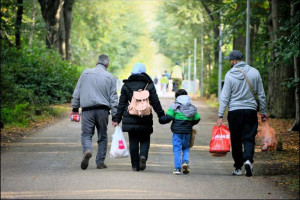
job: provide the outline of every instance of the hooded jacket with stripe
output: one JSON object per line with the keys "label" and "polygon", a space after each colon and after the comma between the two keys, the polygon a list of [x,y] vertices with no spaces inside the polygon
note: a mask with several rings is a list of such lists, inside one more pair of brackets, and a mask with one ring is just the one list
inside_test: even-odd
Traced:
{"label": "hooded jacket with stripe", "polygon": [[187,95],[181,95],[176,98],[176,99],[175,103],[171,105],[169,109],[167,111],[165,116],[159,118],[159,122],[162,124],[170,123],[168,122],[172,121],[171,129],[173,133],[180,134],[191,134],[192,132],[192,127],[197,124],[200,120],[200,116],[198,112],[197,113],[197,108],[191,104],[190,97]]}
{"label": "hooded jacket with stripe", "polygon": [[157,113],[158,117],[164,116],[165,115],[164,111],[161,106],[159,99],[157,95],[155,87],[150,77],[145,73],[137,74],[131,75],[127,80],[123,80],[124,84],[121,89],[121,93],[118,107],[117,114],[113,116],[113,121],[120,123],[122,120],[122,130],[125,132],[137,132],[140,134],[151,134],[153,131],[153,115],[145,116],[141,117],[132,115],[129,114],[128,109],[129,101],[131,101],[133,95],[133,91],[137,91],[140,89],[144,89],[148,82],[147,90],[148,90],[150,94],[149,98],[150,104],[155,112]]}

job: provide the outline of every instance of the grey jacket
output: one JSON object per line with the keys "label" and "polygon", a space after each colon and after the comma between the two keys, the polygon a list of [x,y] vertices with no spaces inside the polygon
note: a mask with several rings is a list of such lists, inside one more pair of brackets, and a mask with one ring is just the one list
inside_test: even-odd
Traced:
{"label": "grey jacket", "polygon": [[95,68],[85,70],[81,75],[78,81],[75,89],[72,96],[73,98],[71,104],[74,109],[81,107],[83,109],[87,108],[100,107],[102,106],[111,109],[112,116],[116,115],[118,103],[118,98],[116,90],[116,80],[113,75],[108,72],[105,66],[101,64],[97,64]]}
{"label": "grey jacket", "polygon": [[177,97],[174,104],[173,104],[169,107],[175,111],[173,112],[182,112],[185,116],[189,118],[195,116],[195,115],[197,112],[197,108],[191,104],[191,101],[189,96],[187,95],[181,95]]}
{"label": "grey jacket", "polygon": [[249,80],[253,88],[255,93],[257,94],[260,106],[260,110],[261,114],[266,114],[266,99],[261,78],[259,72],[254,68],[246,64],[246,63],[242,61],[234,65],[230,71],[228,71],[225,77],[224,84],[221,94],[220,101],[218,116],[221,117],[223,116],[226,108],[228,105],[228,110],[231,111],[241,109],[249,109],[256,110],[257,106],[257,103],[248,85],[244,76],[237,68],[240,68],[245,73]]}

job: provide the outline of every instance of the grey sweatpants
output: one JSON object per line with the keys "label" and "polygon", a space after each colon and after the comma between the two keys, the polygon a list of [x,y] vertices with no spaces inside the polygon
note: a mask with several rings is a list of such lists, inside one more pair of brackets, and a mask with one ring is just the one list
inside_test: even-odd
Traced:
{"label": "grey sweatpants", "polygon": [[83,149],[83,153],[87,152],[85,151],[90,151],[92,154],[92,138],[94,134],[95,130],[95,126],[97,128],[97,132],[98,138],[97,142],[98,144],[98,150],[96,158],[96,164],[104,164],[104,161],[106,156],[108,139],[107,135],[107,131],[108,119],[109,111],[105,109],[94,109],[96,110],[83,111],[82,114],[82,126],[81,141]]}

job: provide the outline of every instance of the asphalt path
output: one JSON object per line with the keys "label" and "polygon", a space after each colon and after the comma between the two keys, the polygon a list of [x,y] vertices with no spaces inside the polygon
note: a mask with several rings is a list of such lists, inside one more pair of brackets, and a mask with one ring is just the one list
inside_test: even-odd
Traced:
{"label": "asphalt path", "polygon": [[[106,162],[108,169],[96,169],[95,154],[90,160],[88,170],[81,170],[80,165],[82,157],[82,152],[80,139],[81,127],[80,123],[71,122],[66,118],[29,136],[21,141],[9,144],[9,149],[1,153],[1,199],[67,199],[84,199],[91,198],[95,199],[146,198],[160,199],[158,198],[188,199],[192,198],[201,199],[287,199],[294,198],[259,176],[255,176],[255,164],[254,168],[254,176],[250,178],[243,175],[238,177],[230,175],[233,169],[233,163],[230,152],[226,157],[212,157],[208,151],[212,128],[216,123],[216,109],[210,108],[201,101],[193,101],[201,117],[200,123],[194,127],[199,131],[196,136],[195,145],[190,152],[190,163],[191,173],[187,175],[173,175],[172,134],[170,130],[170,124],[160,125],[155,113],[154,117],[154,132],[151,137],[151,143],[146,171],[138,172],[132,171],[129,157],[118,159],[109,157],[110,145],[114,129],[111,125],[111,119],[108,128],[109,141]],[[169,97],[168,99],[160,99],[165,111],[175,99]],[[95,153],[97,147],[96,134],[93,138],[93,148]],[[128,144],[128,134],[124,133],[126,139]]]}

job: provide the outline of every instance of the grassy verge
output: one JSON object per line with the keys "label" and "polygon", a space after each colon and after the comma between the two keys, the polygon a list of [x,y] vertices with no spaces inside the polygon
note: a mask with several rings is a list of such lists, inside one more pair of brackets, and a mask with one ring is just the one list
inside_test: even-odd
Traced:
{"label": "grassy verge", "polygon": [[[39,115],[32,115],[31,114],[29,123],[13,123],[4,125],[4,127],[1,131],[1,143],[8,143],[16,141],[19,139],[24,138],[30,133],[49,124],[53,123],[56,119],[58,119],[62,117],[67,117],[70,110],[70,106],[67,104],[63,104],[61,105],[55,105],[41,108],[43,114]],[[25,116],[23,117],[27,117],[29,116]]]}

